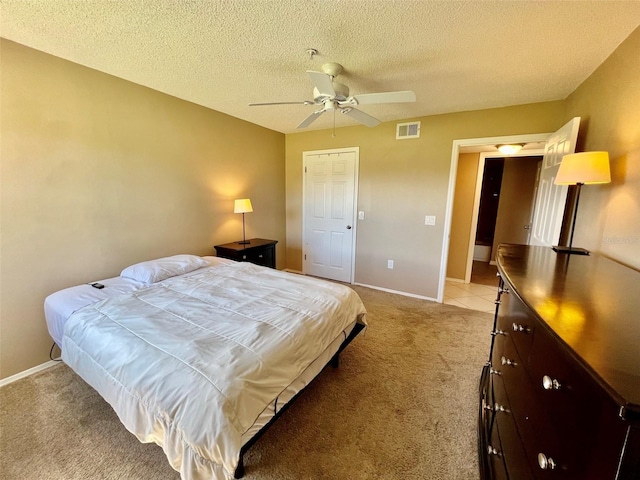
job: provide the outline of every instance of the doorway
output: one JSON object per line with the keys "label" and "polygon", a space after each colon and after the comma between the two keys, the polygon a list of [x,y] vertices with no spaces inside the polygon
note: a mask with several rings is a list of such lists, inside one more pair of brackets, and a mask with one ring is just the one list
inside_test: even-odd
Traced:
{"label": "doorway", "polygon": [[505,159],[503,158],[492,158],[485,160],[482,172],[480,198],[477,215],[477,223],[475,235],[471,231],[474,243],[473,261],[489,262],[493,258],[493,254],[492,250],[497,222]]}
{"label": "doorway", "polygon": [[[463,283],[470,283],[473,269],[473,261],[489,262],[493,260],[493,253],[499,243],[528,243],[530,206],[532,200],[527,196],[535,190],[537,163],[542,157],[544,142],[530,142],[528,147],[517,154],[506,157],[497,151],[494,144],[470,146],[460,150],[456,171],[452,173],[456,186],[453,201],[449,237],[449,253],[446,266],[446,279]],[[505,198],[500,208],[503,184],[507,186]],[[527,188],[520,188],[521,176],[526,177]],[[527,162],[522,158],[531,158],[534,163]],[[496,222],[501,218],[508,219],[502,222]],[[511,227],[519,224],[517,231]],[[506,178],[503,183],[503,175],[506,170]],[[498,239],[494,238],[497,231]]]}
{"label": "doorway", "polygon": [[496,152],[470,152],[460,153],[456,184],[450,238],[450,249],[444,293],[444,303],[484,311],[492,311],[494,307],[497,268],[494,262],[497,246],[502,243],[528,244],[539,168],[542,161],[542,155],[507,157]]}
{"label": "doorway", "polygon": [[476,232],[475,231],[472,276],[478,261],[494,264],[498,245],[502,243],[529,244],[536,192],[543,156],[531,156],[492,158],[486,159],[484,165]]}
{"label": "doorway", "polygon": [[[458,140],[454,140],[453,143],[446,212],[440,273],[439,278],[438,301],[442,303],[448,265],[453,204],[459,157],[464,148],[477,148],[482,152],[494,152],[496,157],[503,155],[497,154],[497,144],[522,144],[523,148],[517,153],[510,156],[544,155],[535,200],[530,243],[534,245],[546,245],[551,246],[553,241],[558,241],[562,226],[565,208],[566,186],[554,184],[554,178],[563,156],[574,152],[580,123],[580,117],[574,117],[554,133],[548,133]],[[465,275],[465,283],[470,281],[470,267],[467,275]],[[536,149],[530,148],[532,144],[540,147]]]}
{"label": "doorway", "polygon": [[[447,208],[445,216],[445,235],[443,239],[443,247],[440,273],[439,278],[438,301],[443,303],[445,283],[447,276],[448,261],[450,257],[450,248],[451,232],[454,202],[454,193],[460,186],[455,184],[460,155],[466,151],[480,153],[481,158],[505,157],[497,151],[496,144],[519,143],[526,145],[521,151],[511,156],[534,155],[544,155],[544,146],[552,133],[540,133],[538,134],[531,134],[456,140],[453,143],[449,181],[447,204]],[[470,282],[474,242],[465,241],[466,251],[454,257],[461,261],[465,270],[464,280],[458,280],[462,283]],[[467,236],[472,230],[475,234],[477,224],[477,218],[469,214],[467,229]],[[471,195],[470,201],[476,210],[479,204],[479,188],[475,188],[478,193],[475,197]],[[474,191],[473,185],[464,190]],[[469,264],[468,268],[464,267]]]}

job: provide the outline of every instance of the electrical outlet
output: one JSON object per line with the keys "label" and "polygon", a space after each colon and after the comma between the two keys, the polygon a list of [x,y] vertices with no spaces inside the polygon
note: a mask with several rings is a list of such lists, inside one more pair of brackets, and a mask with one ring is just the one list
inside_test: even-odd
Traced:
{"label": "electrical outlet", "polygon": [[394,267],[394,261],[392,260],[388,260],[387,267],[389,269],[393,269]]}
{"label": "electrical outlet", "polygon": [[425,215],[425,225],[427,225],[432,226],[436,224],[436,216],[427,215],[426,217]]}

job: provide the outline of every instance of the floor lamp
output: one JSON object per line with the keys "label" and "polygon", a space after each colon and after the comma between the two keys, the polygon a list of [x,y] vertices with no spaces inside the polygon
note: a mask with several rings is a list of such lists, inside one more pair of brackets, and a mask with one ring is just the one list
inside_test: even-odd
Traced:
{"label": "floor lamp", "polygon": [[243,199],[236,199],[234,203],[234,213],[242,213],[243,231],[243,240],[237,243],[242,244],[250,244],[250,241],[246,241],[245,228],[245,213],[249,213],[253,212],[252,205],[250,199],[247,198]]}
{"label": "floor lamp", "polygon": [[575,185],[577,187],[573,209],[573,217],[571,225],[569,244],[568,246],[553,246],[553,250],[559,253],[572,254],[588,255],[589,251],[585,249],[572,246],[581,188],[585,184],[598,184],[609,183],[611,180],[610,176],[609,157],[608,152],[598,151],[569,154],[563,157],[556,177],[554,181],[555,185]]}

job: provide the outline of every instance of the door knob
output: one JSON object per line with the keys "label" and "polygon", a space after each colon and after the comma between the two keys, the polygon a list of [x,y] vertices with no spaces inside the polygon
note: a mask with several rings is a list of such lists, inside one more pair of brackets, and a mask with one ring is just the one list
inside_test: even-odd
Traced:
{"label": "door knob", "polygon": [[348,229],[352,229],[352,226],[351,225],[347,225],[346,228]]}

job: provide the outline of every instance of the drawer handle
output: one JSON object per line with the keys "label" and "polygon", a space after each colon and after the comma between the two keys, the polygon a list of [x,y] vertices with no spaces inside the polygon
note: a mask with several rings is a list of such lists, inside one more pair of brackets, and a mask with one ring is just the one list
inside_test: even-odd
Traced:
{"label": "drawer handle", "polygon": [[500,412],[509,413],[509,410],[505,407],[504,406],[497,403],[495,403],[494,406],[494,411],[496,412]]}
{"label": "drawer handle", "polygon": [[509,359],[502,355],[501,360],[502,365],[513,366],[513,367],[517,366],[517,362],[514,361]]}
{"label": "drawer handle", "polygon": [[527,326],[515,323],[513,323],[512,326],[514,332],[530,333],[530,329]]}
{"label": "drawer handle", "polygon": [[538,457],[538,461],[539,467],[543,470],[551,470],[555,469],[557,465],[554,460],[550,457],[548,457],[544,454],[539,452]]}
{"label": "drawer handle", "polygon": [[501,335],[506,336],[507,334],[506,332],[498,329],[499,330],[492,331],[491,334],[493,336]]}
{"label": "drawer handle", "polygon": [[499,293],[502,294],[509,294],[510,292],[509,288],[507,287],[502,287],[504,288],[499,288]]}
{"label": "drawer handle", "polygon": [[490,445],[489,444],[487,450],[489,455],[492,455],[501,456],[501,453],[495,448]]}
{"label": "drawer handle", "polygon": [[490,368],[490,374],[495,375],[502,375],[500,371],[498,370],[496,370],[492,368]]}
{"label": "drawer handle", "polygon": [[560,389],[561,385],[556,379],[552,379],[552,378],[546,375],[544,375],[542,380],[543,388],[546,390],[550,390],[554,389],[556,390]]}

